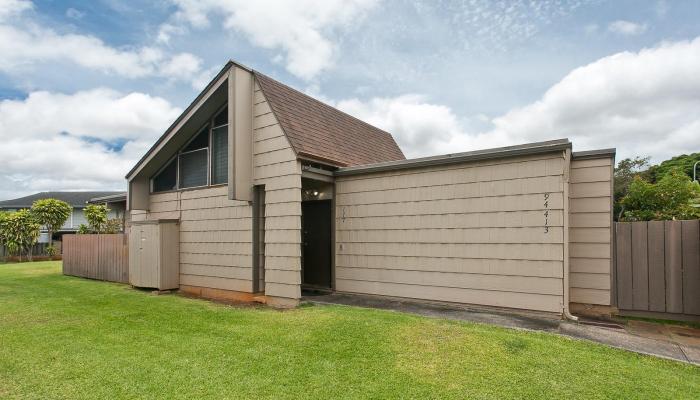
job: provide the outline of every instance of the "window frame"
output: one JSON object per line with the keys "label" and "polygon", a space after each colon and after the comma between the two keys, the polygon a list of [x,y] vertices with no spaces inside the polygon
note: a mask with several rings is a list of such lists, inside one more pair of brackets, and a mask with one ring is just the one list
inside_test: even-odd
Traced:
{"label": "window frame", "polygon": [[[212,184],[212,172],[213,168],[212,157],[213,135],[213,130],[217,128],[227,127],[232,123],[227,119],[227,123],[222,125],[214,126],[215,118],[223,111],[227,109],[228,102],[215,111],[211,117],[206,121],[186,143],[179,148],[177,152],[152,175],[149,181],[150,194],[158,194],[198,189],[228,185],[228,175],[226,182],[214,184]],[[203,185],[187,187],[185,188],[181,187],[180,166],[180,155],[187,154],[203,150],[207,151],[207,182]],[[170,164],[174,160],[176,164],[176,188],[171,190],[161,191],[154,191],[154,181]],[[206,129],[208,138],[208,143],[207,147],[193,150],[183,151],[186,147],[200,135]],[[227,152],[229,144],[227,140]]]}

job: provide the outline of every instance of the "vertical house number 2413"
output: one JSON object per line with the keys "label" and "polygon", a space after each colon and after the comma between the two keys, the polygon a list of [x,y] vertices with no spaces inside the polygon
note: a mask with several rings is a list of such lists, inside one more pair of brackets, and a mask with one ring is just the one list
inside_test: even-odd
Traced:
{"label": "vertical house number 2413", "polygon": [[544,205],[543,203],[544,209],[544,233],[548,233],[549,231],[548,221],[549,211],[549,201],[550,193],[544,193]]}

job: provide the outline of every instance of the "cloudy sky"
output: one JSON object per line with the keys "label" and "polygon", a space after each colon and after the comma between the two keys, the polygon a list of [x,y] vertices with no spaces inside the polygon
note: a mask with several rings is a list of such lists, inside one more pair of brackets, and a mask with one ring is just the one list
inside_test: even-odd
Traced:
{"label": "cloudy sky", "polygon": [[345,0],[163,0],[148,2],[112,0],[76,1],[0,0],[0,200],[43,190],[125,189],[124,175],[229,58],[245,64],[393,133],[407,156],[414,157],[566,137],[573,141],[575,150],[617,147],[618,158],[646,154],[656,161],[700,148],[700,1],[584,0],[441,1]]}

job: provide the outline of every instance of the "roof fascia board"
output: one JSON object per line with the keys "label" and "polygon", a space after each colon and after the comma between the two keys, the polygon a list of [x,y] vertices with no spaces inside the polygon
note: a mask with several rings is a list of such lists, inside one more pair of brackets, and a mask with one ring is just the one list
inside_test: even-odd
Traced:
{"label": "roof fascia board", "polygon": [[231,67],[239,64],[229,61],[216,76],[184,111],[137,163],[126,175],[126,179],[130,181],[142,170],[143,166],[147,164],[162,148],[182,127],[189,119],[211,96],[228,78],[228,72]]}
{"label": "roof fascia board", "polygon": [[557,140],[505,147],[481,150],[413,159],[374,164],[363,166],[341,168],[335,171],[333,175],[342,176],[407,169],[421,167],[443,165],[474,161],[511,157],[545,153],[563,150],[571,148],[571,142],[566,138]]}
{"label": "roof fascia board", "polygon": [[599,149],[586,151],[574,152],[572,154],[572,159],[575,160],[591,159],[604,158],[611,158],[609,157],[615,158],[616,152],[616,148],[609,148],[605,149]]}

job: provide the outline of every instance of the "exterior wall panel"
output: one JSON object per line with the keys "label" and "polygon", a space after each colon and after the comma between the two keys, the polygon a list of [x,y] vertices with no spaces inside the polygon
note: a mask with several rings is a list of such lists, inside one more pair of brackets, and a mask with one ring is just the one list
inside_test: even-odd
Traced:
{"label": "exterior wall panel", "polygon": [[611,293],[612,248],[611,237],[612,205],[612,185],[613,161],[610,157],[595,159],[572,160],[570,176],[570,284],[571,290],[570,301],[576,303],[611,305]]}
{"label": "exterior wall panel", "polygon": [[[549,154],[430,167],[336,177],[336,289],[340,291],[556,312],[561,312],[563,299],[563,211],[564,159],[561,151]],[[545,210],[548,228],[545,234]]]}
{"label": "exterior wall panel", "polygon": [[264,252],[265,260],[265,294],[269,296],[296,299],[301,297],[300,285],[301,281],[301,164],[273,113],[259,86],[256,82],[254,86],[253,123],[253,176],[255,185],[265,185],[265,214],[264,218],[265,238]]}

